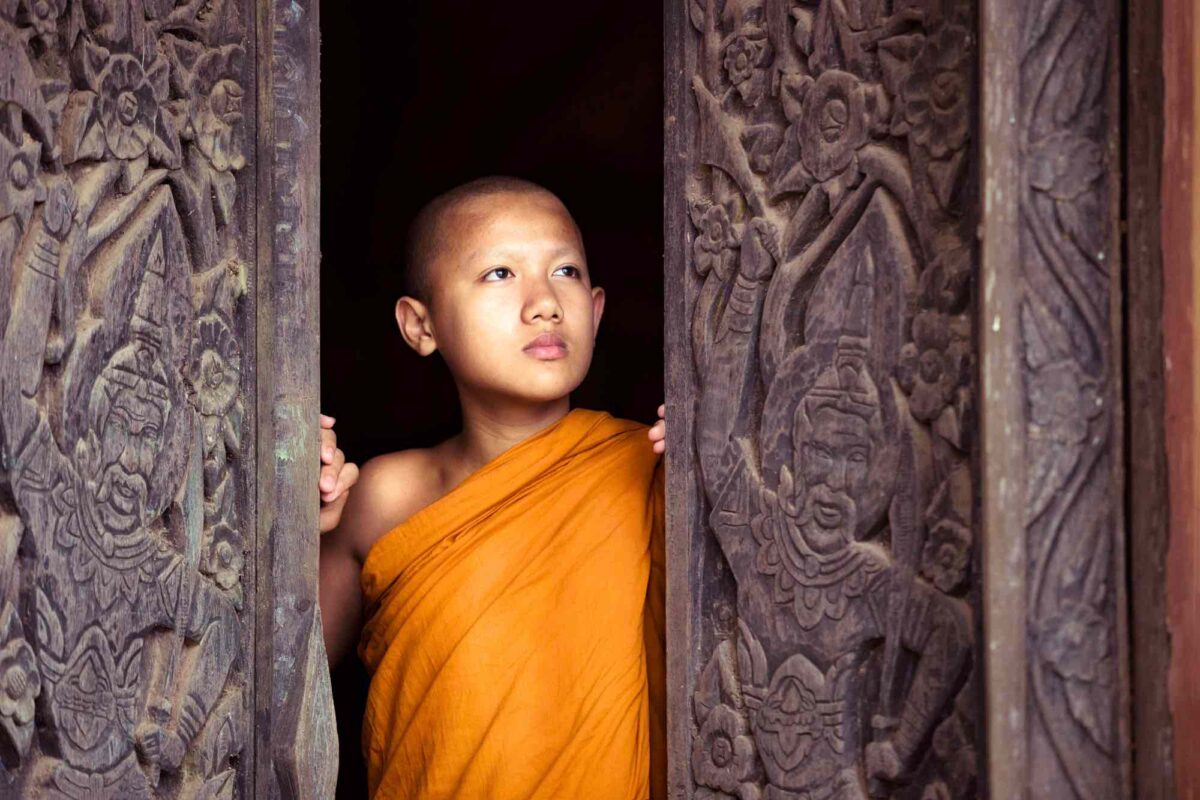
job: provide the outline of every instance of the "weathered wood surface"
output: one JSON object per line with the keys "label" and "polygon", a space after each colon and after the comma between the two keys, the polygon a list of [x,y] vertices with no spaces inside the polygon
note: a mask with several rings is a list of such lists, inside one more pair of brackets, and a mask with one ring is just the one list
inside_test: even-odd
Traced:
{"label": "weathered wood surface", "polygon": [[1125,278],[1123,282],[1128,316],[1125,361],[1127,368],[1129,542],[1131,601],[1131,698],[1135,796],[1143,800],[1174,800],[1176,759],[1172,744],[1173,722],[1169,705],[1167,676],[1172,644],[1167,626],[1166,583],[1169,523],[1163,335],[1164,319],[1162,228],[1162,183],[1164,120],[1163,6],[1162,2],[1126,4],[1125,161]]}
{"label": "weathered wood surface", "polygon": [[1161,65],[1164,83],[1162,213],[1163,344],[1165,367],[1166,446],[1168,459],[1169,529],[1165,604],[1170,640],[1169,697],[1177,797],[1200,797],[1200,683],[1196,680],[1200,665],[1200,571],[1200,395],[1200,275],[1200,179],[1195,172],[1200,164],[1200,40],[1200,13],[1192,0],[1166,0],[1163,5],[1163,27]]}
{"label": "weathered wood surface", "polygon": [[317,419],[319,395],[319,17],[317,0],[264,0],[260,3],[259,38],[260,185],[265,202],[259,217],[260,305],[258,396],[262,457],[258,461],[260,529],[259,567],[263,590],[271,595],[257,605],[259,639],[271,645],[260,648],[255,678],[259,747],[257,797],[314,800],[333,798],[337,771],[338,744],[318,601],[317,499],[312,492],[319,472],[319,440],[313,423]]}
{"label": "weathered wood surface", "polygon": [[[295,341],[308,349],[281,361],[303,365],[265,402],[256,380],[260,330],[293,288],[271,271],[273,241],[263,247],[258,197],[263,160],[255,157],[262,74],[256,71],[257,8],[245,2],[0,1],[0,521],[0,796],[63,798],[224,798],[271,795],[258,785],[256,746],[271,746],[268,762],[309,742],[280,724],[265,738],[254,733],[256,721],[276,722],[280,711],[310,714],[320,706],[323,663],[308,648],[316,583],[312,569],[316,503],[285,495],[287,512],[272,519],[311,527],[267,530],[256,511],[259,441],[282,442],[275,420],[261,435],[257,424],[273,399],[305,398],[287,435],[314,443],[294,452],[313,467],[274,474],[275,489],[315,482],[315,322],[301,317]],[[256,690],[255,659],[293,658],[303,666],[306,652],[312,690],[297,689],[300,672],[280,708]],[[298,222],[309,256],[294,265],[292,278],[315,288],[315,218]],[[309,770],[324,777],[293,780],[298,786],[327,786],[331,766],[319,758]],[[269,204],[288,180],[295,194],[310,173],[301,169],[276,179]],[[288,604],[279,630],[264,625],[278,601]],[[303,623],[286,616],[308,605]],[[286,571],[282,596],[271,582]],[[300,138],[314,150],[316,129]],[[263,560],[274,547],[291,555]],[[315,59],[314,45],[294,56]]]}
{"label": "weathered wood surface", "polygon": [[1122,388],[1119,94],[1119,21],[1116,4],[1102,0],[1060,0],[1046,3],[985,3],[981,36],[983,43],[982,141],[983,159],[982,345],[984,510],[990,790],[995,797],[1117,798],[1130,796]]}
{"label": "weathered wood surface", "polygon": [[679,0],[668,5],[667,221],[668,245],[684,252],[668,260],[669,395],[672,423],[670,554],[679,568],[670,603],[675,641],[671,654],[673,796],[702,798],[966,798],[979,793],[981,671],[976,666],[979,584],[975,453],[975,186],[972,154],[976,57],[974,8],[970,2],[908,3]]}
{"label": "weathered wood surface", "polygon": [[1124,512],[1125,480],[1121,320],[1119,22],[1116,4],[1095,0],[1040,2],[830,2],[677,0],[667,10],[668,393],[673,425],[669,552],[677,571],[671,594],[672,788],[675,797],[801,798],[1126,797],[1131,791]]}

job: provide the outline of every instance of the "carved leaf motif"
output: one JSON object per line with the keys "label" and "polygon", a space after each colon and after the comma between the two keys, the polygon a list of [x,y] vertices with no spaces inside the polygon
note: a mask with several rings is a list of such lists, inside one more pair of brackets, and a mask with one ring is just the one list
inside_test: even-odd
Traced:
{"label": "carved leaf motif", "polygon": [[1103,174],[1104,163],[1103,150],[1098,142],[1069,131],[1059,131],[1044,138],[1034,144],[1029,157],[1029,178],[1031,185],[1059,200],[1072,200],[1088,190]]}
{"label": "carved leaf motif", "polygon": [[1106,753],[1112,753],[1112,728],[1111,689],[1106,685],[1098,685],[1077,680],[1066,680],[1065,690],[1071,715],[1083,726],[1093,741]]}

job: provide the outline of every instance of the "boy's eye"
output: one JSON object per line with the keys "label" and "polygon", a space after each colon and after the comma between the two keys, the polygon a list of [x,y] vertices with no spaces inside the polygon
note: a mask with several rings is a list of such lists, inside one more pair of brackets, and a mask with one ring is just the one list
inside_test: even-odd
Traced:
{"label": "boy's eye", "polygon": [[500,267],[495,267],[484,274],[483,279],[485,281],[496,281],[503,280],[512,276],[513,274],[512,270],[507,267],[499,266]]}
{"label": "boy's eye", "polygon": [[582,273],[579,267],[572,265],[564,265],[556,269],[553,274],[573,278],[577,278],[581,277]]}

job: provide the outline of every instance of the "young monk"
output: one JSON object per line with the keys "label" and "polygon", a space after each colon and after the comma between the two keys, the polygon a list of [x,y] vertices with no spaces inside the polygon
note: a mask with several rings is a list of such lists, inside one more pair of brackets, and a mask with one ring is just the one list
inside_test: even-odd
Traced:
{"label": "young monk", "polygon": [[485,178],[457,188],[433,200],[413,222],[406,264],[407,294],[396,303],[396,320],[405,342],[422,356],[441,353],[456,383],[462,411],[463,431],[435,447],[387,454],[365,463],[360,476],[336,446],[332,419],[323,416],[320,599],[330,663],[340,659],[362,631],[358,651],[372,675],[362,732],[370,792],[375,800],[578,798],[582,800],[642,800],[665,795],[664,765],[650,740],[662,741],[662,470],[665,423],[650,428],[593,411],[569,409],[569,395],[586,376],[605,301],[604,290],[592,285],[580,232],[561,200],[540,186],[510,178]]}

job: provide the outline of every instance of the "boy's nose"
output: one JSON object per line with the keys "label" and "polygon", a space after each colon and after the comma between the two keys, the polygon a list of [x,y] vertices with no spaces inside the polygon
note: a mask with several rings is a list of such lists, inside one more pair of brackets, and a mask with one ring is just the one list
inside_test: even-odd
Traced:
{"label": "boy's nose", "polygon": [[531,289],[530,295],[527,299],[525,307],[526,322],[533,322],[539,320],[561,321],[562,315],[562,307],[553,291],[548,285],[540,285]]}

